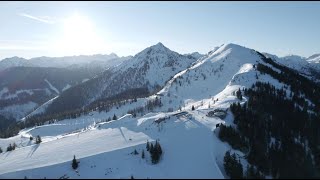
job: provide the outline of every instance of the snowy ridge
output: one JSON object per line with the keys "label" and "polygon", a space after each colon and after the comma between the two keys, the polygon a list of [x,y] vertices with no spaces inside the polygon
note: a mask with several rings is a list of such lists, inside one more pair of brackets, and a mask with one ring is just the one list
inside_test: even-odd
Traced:
{"label": "snowy ridge", "polygon": [[306,59],[309,63],[320,63],[320,54],[315,54],[311,56]]}
{"label": "snowy ridge", "polygon": [[204,56],[204,54],[200,54],[199,52],[192,52],[194,53],[184,54],[186,56],[190,56],[196,59],[198,59]]}
{"label": "snowy ridge", "polygon": [[120,71],[124,72],[130,68],[145,69],[146,67],[145,79],[147,79],[152,86],[157,84],[162,86],[168,80],[167,75],[173,75],[177,72],[186,68],[193,62],[197,59],[193,58],[189,58],[172,51],[166,47],[161,43],[157,44],[152,46],[144,50],[133,57],[129,62],[124,64],[117,67],[114,71]]}
{"label": "snowy ridge", "polygon": [[0,62],[0,71],[1,71],[8,68],[12,67],[27,66],[32,66],[32,63],[31,63],[27,61],[26,60],[26,59],[15,56],[16,57],[6,58],[1,61]]}
{"label": "snowy ridge", "polygon": [[[265,56],[270,58],[276,62],[280,64],[288,67],[299,72],[302,75],[314,81],[319,81],[320,73],[320,68],[319,64],[316,63],[308,60],[310,58],[307,58],[295,55],[291,55],[282,57],[278,57],[278,56],[267,53],[263,53]],[[311,57],[317,57],[317,55],[315,55]]]}
{"label": "snowy ridge", "polygon": [[[26,67],[49,67],[66,68],[70,66],[77,65],[77,66],[81,65],[96,64],[107,66],[111,66],[124,61],[129,58],[125,57],[119,57],[114,53],[107,55],[95,54],[97,55],[84,55],[76,56],[54,57],[44,57],[46,56],[27,59],[16,57],[6,58],[0,61],[0,71],[11,67],[17,67],[21,66]],[[118,60],[119,62],[116,61]]]}
{"label": "snowy ridge", "polygon": [[[205,58],[198,60],[197,63],[188,69],[176,75],[160,93],[164,96],[166,103],[169,103],[169,101],[176,101],[177,104],[172,103],[175,108],[178,106],[183,106],[186,101],[194,101],[204,99],[215,95],[222,91],[226,87],[233,77],[239,70],[243,64],[254,64],[258,61],[261,61],[259,56],[252,50],[236,45],[232,44],[228,44],[222,46],[214,52],[209,55]],[[196,95],[192,92],[199,92]],[[179,87],[181,82],[181,86],[184,88]],[[171,97],[172,94],[174,98]],[[170,94],[170,97],[167,95]]]}
{"label": "snowy ridge", "polygon": [[65,104],[70,96],[65,94],[71,93],[69,94],[76,93],[85,94],[85,96],[81,97],[81,104],[77,103],[78,109],[100,99],[111,97],[130,89],[141,88],[147,89],[151,92],[165,85],[165,83],[177,73],[189,67],[189,66],[198,59],[191,57],[182,55],[170,50],[162,44],[160,43],[147,48],[137,54],[132,58],[116,66],[105,71],[101,74],[81,84],[81,88],[77,87],[71,88],[67,91],[63,92],[52,104],[52,106],[59,106],[55,104]]}

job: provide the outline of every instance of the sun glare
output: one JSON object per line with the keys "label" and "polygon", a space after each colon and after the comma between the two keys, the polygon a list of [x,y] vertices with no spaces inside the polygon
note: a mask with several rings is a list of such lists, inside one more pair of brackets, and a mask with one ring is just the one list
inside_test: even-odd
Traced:
{"label": "sun glare", "polygon": [[90,54],[97,53],[97,51],[103,47],[103,45],[97,34],[96,34],[94,25],[90,19],[85,16],[76,13],[69,17],[64,20],[63,25],[63,34],[56,44],[56,47],[61,53],[70,55],[83,54]]}

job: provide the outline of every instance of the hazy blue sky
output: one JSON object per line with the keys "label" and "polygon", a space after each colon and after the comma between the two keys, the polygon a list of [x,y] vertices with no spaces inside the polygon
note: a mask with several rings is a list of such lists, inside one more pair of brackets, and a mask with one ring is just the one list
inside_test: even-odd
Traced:
{"label": "hazy blue sky", "polygon": [[121,56],[132,55],[151,45],[161,42],[169,48],[180,53],[190,53],[195,51],[206,53],[215,47],[230,42],[238,44],[264,52],[280,55],[295,54],[307,57],[320,52],[320,2],[314,2],[0,2],[0,58],[19,56],[27,58],[41,56],[58,56],[84,54],[108,54],[113,52]]}

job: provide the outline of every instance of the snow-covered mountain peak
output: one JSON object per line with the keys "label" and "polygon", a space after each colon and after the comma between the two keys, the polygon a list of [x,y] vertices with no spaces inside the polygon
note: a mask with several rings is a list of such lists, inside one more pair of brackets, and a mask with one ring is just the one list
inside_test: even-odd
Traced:
{"label": "snow-covered mountain peak", "polygon": [[311,56],[306,59],[308,62],[313,63],[319,63],[320,61],[320,54],[315,54]]}
{"label": "snow-covered mountain peak", "polygon": [[3,70],[7,68],[21,66],[31,66],[32,64],[32,63],[25,59],[20,57],[14,56],[15,57],[6,58],[0,61],[0,71]]}
{"label": "snow-covered mountain peak", "polygon": [[320,54],[315,54],[311,56],[306,59],[312,59],[318,57],[320,57]]}
{"label": "snow-covered mountain peak", "polygon": [[267,53],[262,53],[267,57],[268,57],[272,59],[278,63],[288,67],[296,70],[306,75],[311,76],[312,76],[312,72],[315,70],[305,57],[303,57],[296,55],[288,55],[283,57],[279,57],[275,55]]}
{"label": "snow-covered mountain peak", "polygon": [[145,49],[139,53],[134,56],[136,58],[145,58],[147,56],[153,56],[161,54],[167,54],[169,52],[173,52],[168,48],[166,47],[160,42],[156,44]]}
{"label": "snow-covered mountain peak", "polygon": [[2,61],[5,62],[13,62],[11,63],[19,62],[27,60],[21,57],[15,56],[12,57],[3,59]]}
{"label": "snow-covered mountain peak", "polygon": [[297,55],[289,54],[291,55],[289,55],[282,57],[284,59],[294,61],[305,61],[306,59],[307,58]]}
{"label": "snow-covered mountain peak", "polygon": [[[150,70],[151,75],[152,74],[159,74],[154,72],[156,72],[160,71],[164,73],[166,70],[163,69],[167,69],[169,71],[166,73],[172,74],[170,73],[176,72],[177,74],[176,70],[183,70],[183,68],[186,68],[193,62],[197,59],[196,57],[183,55],[173,51],[166,47],[160,42],[156,44],[145,49],[137,54],[131,59],[130,58],[129,62],[118,67],[119,68],[114,71],[125,71],[130,68],[142,68],[141,72],[142,71],[146,72]],[[155,80],[150,80],[153,81]]]}
{"label": "snow-covered mountain peak", "polygon": [[159,42],[155,45],[154,46],[162,47],[166,47],[160,42]]}
{"label": "snow-covered mountain peak", "polygon": [[245,60],[252,59],[252,55],[255,54],[256,56],[256,52],[252,49],[247,48],[243,46],[231,43],[227,44],[224,44],[214,51],[209,54],[207,60],[215,61],[223,59],[225,59],[229,56],[232,56],[232,59]]}
{"label": "snow-covered mountain peak", "polygon": [[151,50],[158,52],[165,52],[169,50],[170,52],[170,49],[165,46],[160,42],[158,43],[157,44],[150,47]]}
{"label": "snow-covered mountain peak", "polygon": [[216,47],[212,50],[208,52],[207,56],[209,57],[216,56],[216,55],[228,52],[227,55],[230,52],[236,52],[234,53],[240,52],[246,49],[249,49],[242,46],[236,44],[230,43],[227,44],[223,44],[220,46]]}
{"label": "snow-covered mountain peak", "polygon": [[245,47],[237,44],[231,43],[226,43],[228,44],[223,44],[222,47],[221,45],[217,51],[225,51],[229,49],[232,49],[232,51],[239,51],[248,50],[252,50],[250,49]]}
{"label": "snow-covered mountain peak", "polygon": [[[156,65],[154,66],[158,68],[165,67],[172,67],[179,64],[181,65],[181,63],[185,64],[185,65],[195,61],[197,58],[193,56],[191,56],[183,55],[171,50],[163,45],[164,44],[160,43],[160,42],[143,50],[137,54],[131,59],[128,61],[131,61],[123,66],[130,67],[136,67],[147,66],[152,65],[150,66]],[[119,67],[123,70],[127,68],[121,67]]]}
{"label": "snow-covered mountain peak", "polygon": [[111,53],[110,52],[109,57],[114,58],[119,58],[119,56],[118,55],[114,53]]}

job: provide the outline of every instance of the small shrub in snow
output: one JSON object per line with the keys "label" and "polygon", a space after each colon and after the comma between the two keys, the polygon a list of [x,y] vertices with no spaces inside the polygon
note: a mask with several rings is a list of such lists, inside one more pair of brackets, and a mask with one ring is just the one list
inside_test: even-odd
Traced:
{"label": "small shrub in snow", "polygon": [[15,150],[16,146],[16,144],[14,142],[13,145],[9,144],[9,146],[7,148],[7,152]]}
{"label": "small shrub in snow", "polygon": [[42,141],[40,136],[38,135],[36,138],[36,144],[40,144]]}

